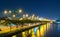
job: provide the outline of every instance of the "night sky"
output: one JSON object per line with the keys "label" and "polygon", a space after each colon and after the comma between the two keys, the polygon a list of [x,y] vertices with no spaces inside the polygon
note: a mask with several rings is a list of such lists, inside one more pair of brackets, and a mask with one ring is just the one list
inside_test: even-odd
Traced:
{"label": "night sky", "polygon": [[41,17],[49,18],[52,19],[59,18],[60,16],[60,1],[58,0],[0,0],[0,18],[2,16],[2,12],[5,10],[16,10],[21,8],[23,11],[23,13],[27,13],[31,15],[32,14],[34,13],[35,14]]}

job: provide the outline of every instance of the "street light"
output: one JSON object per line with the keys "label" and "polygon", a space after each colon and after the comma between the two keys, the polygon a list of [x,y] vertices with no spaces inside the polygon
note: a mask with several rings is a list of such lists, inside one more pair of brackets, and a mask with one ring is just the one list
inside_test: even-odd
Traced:
{"label": "street light", "polygon": [[28,14],[26,14],[26,17],[28,17]]}
{"label": "street light", "polygon": [[15,13],[14,15],[13,13],[13,17],[16,17]]}
{"label": "street light", "polygon": [[[22,13],[22,9],[20,9],[16,11],[15,10],[11,10],[13,11],[9,10],[8,11],[6,10],[5,9],[4,13],[8,18],[9,16],[10,18],[11,14],[14,19],[18,14],[18,13]],[[17,14],[17,15],[16,16],[16,14]]]}
{"label": "street light", "polygon": [[4,12],[4,14],[7,14],[8,13],[6,9]]}
{"label": "street light", "polygon": [[9,10],[9,14],[10,13],[13,11]]}
{"label": "street light", "polygon": [[19,13],[22,13],[22,10],[20,8]]}

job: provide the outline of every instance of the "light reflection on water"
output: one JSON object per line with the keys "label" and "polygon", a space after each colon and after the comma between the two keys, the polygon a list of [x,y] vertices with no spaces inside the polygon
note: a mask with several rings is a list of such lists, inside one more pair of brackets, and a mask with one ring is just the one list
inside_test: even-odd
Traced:
{"label": "light reflection on water", "polygon": [[[51,24],[49,23],[45,24],[40,26],[40,32],[38,28],[38,27],[32,29],[32,33],[31,34],[33,35],[30,37],[44,37],[44,36],[46,33],[50,28]],[[23,37],[26,37],[26,33],[24,31],[22,34]],[[31,30],[29,31],[30,33],[31,31]],[[16,37],[16,36],[15,35],[15,37]]]}
{"label": "light reflection on water", "polygon": [[51,24],[49,23],[46,24],[41,26],[40,30],[41,34],[41,36],[44,36],[49,29]]}

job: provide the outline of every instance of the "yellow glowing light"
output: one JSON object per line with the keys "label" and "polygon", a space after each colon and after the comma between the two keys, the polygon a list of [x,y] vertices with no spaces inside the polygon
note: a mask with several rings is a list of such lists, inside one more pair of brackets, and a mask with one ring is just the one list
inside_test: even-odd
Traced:
{"label": "yellow glowing light", "polygon": [[22,36],[25,37],[26,37],[26,34],[25,36],[26,32],[22,32]]}
{"label": "yellow glowing light", "polygon": [[39,29],[37,29],[37,37],[40,37]]}
{"label": "yellow glowing light", "polygon": [[23,18],[18,19],[21,20],[23,20]]}
{"label": "yellow glowing light", "polygon": [[40,35],[43,36],[44,36],[44,35],[47,29],[47,31],[48,31],[50,27],[50,23],[49,23],[42,25],[40,29],[40,33],[41,31]]}
{"label": "yellow glowing light", "polygon": [[22,10],[20,8],[19,13],[22,13]]}
{"label": "yellow glowing light", "polygon": [[18,37],[15,35],[13,36],[11,37]]}
{"label": "yellow glowing light", "polygon": [[40,33],[41,31],[40,35],[43,36],[44,36],[44,26],[45,25],[41,26]]}
{"label": "yellow glowing light", "polygon": [[4,14],[7,14],[7,11],[5,9]]}
{"label": "yellow glowing light", "polygon": [[5,20],[1,20],[0,23],[6,22],[5,21]]}
{"label": "yellow glowing light", "polygon": [[28,14],[26,14],[26,17],[28,17]]}
{"label": "yellow glowing light", "polygon": [[15,13],[13,16],[14,17],[16,17]]}

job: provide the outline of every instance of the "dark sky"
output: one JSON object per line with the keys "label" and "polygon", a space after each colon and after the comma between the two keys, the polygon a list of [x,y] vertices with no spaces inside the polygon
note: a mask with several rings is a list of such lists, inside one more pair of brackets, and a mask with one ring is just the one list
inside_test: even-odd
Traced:
{"label": "dark sky", "polygon": [[33,14],[33,13],[41,17],[51,18],[52,19],[59,18],[60,16],[60,1],[58,0],[0,0],[0,16],[2,16],[2,12],[5,10],[15,10],[21,8],[25,14],[26,13]]}

